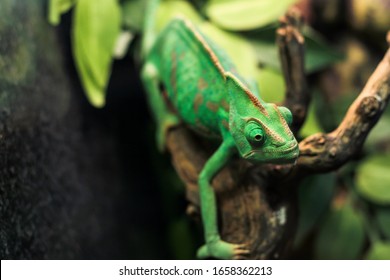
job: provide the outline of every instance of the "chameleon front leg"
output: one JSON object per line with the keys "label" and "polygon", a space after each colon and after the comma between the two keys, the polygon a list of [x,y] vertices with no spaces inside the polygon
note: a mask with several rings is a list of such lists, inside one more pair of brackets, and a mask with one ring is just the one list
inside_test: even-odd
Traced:
{"label": "chameleon front leg", "polygon": [[149,104],[157,125],[157,144],[160,151],[165,150],[165,146],[166,136],[168,129],[172,127],[177,125],[179,121],[178,117],[169,111],[159,87],[160,79],[158,70],[153,63],[147,62],[143,67],[141,74],[141,76],[144,85],[147,92]]}
{"label": "chameleon front leg", "polygon": [[224,141],[217,150],[206,163],[199,176],[198,182],[199,188],[201,212],[204,229],[206,244],[199,249],[197,256],[202,259],[210,257],[221,259],[237,259],[242,258],[250,252],[245,248],[245,245],[239,244],[233,244],[222,241],[218,230],[217,215],[217,209],[215,193],[210,183],[214,176],[219,172],[222,167],[226,165],[234,153],[236,149],[232,138]]}

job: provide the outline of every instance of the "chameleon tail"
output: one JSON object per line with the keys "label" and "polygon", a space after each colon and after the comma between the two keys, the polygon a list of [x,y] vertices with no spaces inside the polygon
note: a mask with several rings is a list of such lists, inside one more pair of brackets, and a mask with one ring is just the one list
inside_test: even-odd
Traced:
{"label": "chameleon tail", "polygon": [[144,23],[143,30],[143,35],[141,45],[141,53],[143,60],[146,57],[150,50],[153,45],[156,36],[155,31],[155,20],[157,16],[157,11],[159,4],[160,0],[148,0],[148,2],[146,6],[146,10]]}

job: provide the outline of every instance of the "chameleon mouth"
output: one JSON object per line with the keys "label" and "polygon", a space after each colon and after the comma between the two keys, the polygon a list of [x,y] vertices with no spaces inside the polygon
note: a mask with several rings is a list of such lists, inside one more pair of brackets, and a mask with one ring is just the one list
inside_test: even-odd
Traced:
{"label": "chameleon mouth", "polygon": [[243,155],[243,158],[257,162],[278,163],[290,163],[294,162],[299,155],[298,143],[294,141],[295,142],[284,145],[289,147],[283,149],[279,148],[269,149],[265,149],[253,150]]}

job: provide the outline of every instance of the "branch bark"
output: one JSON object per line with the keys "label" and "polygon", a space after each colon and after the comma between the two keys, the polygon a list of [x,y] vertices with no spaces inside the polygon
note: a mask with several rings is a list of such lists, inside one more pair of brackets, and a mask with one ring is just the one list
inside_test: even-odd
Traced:
{"label": "branch bark", "polygon": [[[379,119],[389,101],[390,95],[390,49],[388,49],[384,57],[377,67],[360,94],[350,107],[340,125],[334,131],[327,134],[319,133],[308,137],[300,142],[300,156],[296,168],[300,171],[312,171],[323,172],[336,169],[342,165],[352,157],[362,146],[369,132]],[[386,39],[390,45],[390,31]]]}
{"label": "branch bark", "polygon": [[286,107],[290,109],[293,115],[293,122],[291,126],[292,131],[296,134],[304,122],[307,113],[307,109],[310,102],[310,95],[308,89],[304,67],[304,38],[300,32],[303,21],[299,11],[295,9],[290,9],[285,16],[280,19],[281,26],[277,31],[277,35],[276,39],[279,51],[279,55],[281,60],[283,76],[286,83],[286,95],[283,104]]}

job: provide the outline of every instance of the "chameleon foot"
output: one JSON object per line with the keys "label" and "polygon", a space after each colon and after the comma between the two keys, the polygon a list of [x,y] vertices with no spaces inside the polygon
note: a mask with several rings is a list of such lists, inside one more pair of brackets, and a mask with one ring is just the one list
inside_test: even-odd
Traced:
{"label": "chameleon foot", "polygon": [[198,250],[197,255],[198,259],[203,259],[211,257],[219,259],[245,259],[250,252],[245,244],[233,244],[220,240],[218,241],[209,243],[204,245]]}

